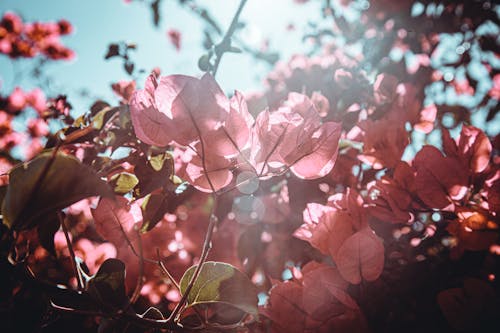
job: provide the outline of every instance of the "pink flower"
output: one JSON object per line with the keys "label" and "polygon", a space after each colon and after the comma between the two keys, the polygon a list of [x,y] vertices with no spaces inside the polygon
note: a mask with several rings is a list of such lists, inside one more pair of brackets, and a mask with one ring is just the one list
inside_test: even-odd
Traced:
{"label": "pink flower", "polygon": [[26,99],[31,106],[40,114],[44,112],[46,110],[47,106],[47,102],[44,94],[41,89],[37,88],[34,88],[28,95],[27,93]]}
{"label": "pink flower", "polygon": [[412,217],[412,211],[422,208],[415,199],[413,194],[415,190],[415,171],[405,162],[400,161],[395,167],[392,177],[387,175],[376,181],[368,185],[369,194],[366,199],[370,205],[369,210],[373,216],[382,221],[392,223],[407,223],[411,221]]}
{"label": "pink flower", "polygon": [[[211,75],[207,74],[200,79],[188,76],[176,75],[161,77],[157,80],[152,74],[147,80],[145,89],[135,92],[130,103],[130,108],[132,120],[137,137],[146,143],[161,146],[174,142],[182,146],[189,146],[196,154],[191,161],[192,165],[186,168],[191,180],[199,189],[207,191],[217,190],[226,185],[233,178],[229,169],[234,162],[228,160],[238,155],[248,145],[250,138],[250,128],[253,123],[253,119],[248,112],[244,99],[237,91],[230,101],[224,94]],[[215,178],[210,179],[214,188],[208,187],[210,181],[205,179],[207,172]]]}
{"label": "pink flower", "polygon": [[436,118],[437,112],[437,107],[433,104],[430,105],[421,110],[419,122],[414,125],[415,129],[427,134],[431,132],[434,128],[434,123]]}
{"label": "pink flower", "polygon": [[27,102],[25,93],[18,87],[16,87],[12,92],[8,98],[8,107],[11,112],[17,112],[25,108]]}
{"label": "pink flower", "polygon": [[34,137],[41,137],[45,136],[49,133],[49,129],[48,125],[44,120],[37,118],[30,118],[28,122],[28,130],[31,136]]}
{"label": "pink flower", "polygon": [[301,272],[288,281],[276,283],[270,291],[269,299],[265,307],[261,309],[261,313],[270,319],[269,332],[273,333],[284,332],[294,333],[311,332],[368,332],[366,321],[356,302],[346,291],[348,284],[340,274],[338,269],[323,263],[312,262],[306,263]]}
{"label": "pink flower", "polygon": [[11,12],[8,12],[3,15],[1,23],[0,21],[0,26],[4,27],[9,33],[13,33],[17,34],[21,33],[21,32],[23,28],[23,23],[20,17],[16,14]]}
{"label": "pink flower", "polygon": [[295,231],[294,236],[308,242],[324,254],[329,254],[335,261],[338,259],[337,255],[340,248],[345,241],[347,239],[357,231],[367,228],[367,218],[365,210],[363,208],[363,201],[357,192],[349,190],[346,194],[340,194],[330,197],[328,205],[324,205],[315,203],[309,203],[303,213],[304,224]]}
{"label": "pink flower", "polygon": [[406,147],[409,142],[409,138],[404,126],[404,123],[398,119],[392,119],[384,118],[379,120],[367,120],[360,122],[358,126],[363,132],[362,138],[363,144],[363,153],[358,156],[359,159],[377,169],[385,167],[394,167],[400,160]]}
{"label": "pink flower", "polygon": [[319,250],[324,254],[330,254],[335,261],[337,253],[344,241],[354,233],[351,217],[347,212],[340,211],[332,207],[314,203],[309,203],[303,213],[304,224],[300,228],[295,231],[294,236],[298,238],[306,241]]}
{"label": "pink flower", "polygon": [[456,203],[462,200],[466,195],[471,184],[471,176],[483,172],[488,166],[492,149],[492,146],[485,134],[480,130],[474,127],[464,125],[460,136],[456,142],[452,140],[447,130],[443,130],[443,150],[446,156],[433,146],[425,146],[416,154],[413,164],[416,170],[416,192],[425,204],[432,208],[436,208],[453,210]]}
{"label": "pink flower", "polygon": [[326,117],[328,114],[330,109],[330,105],[328,99],[320,93],[318,92],[313,92],[311,99],[312,102],[318,111],[319,115],[322,117]]}
{"label": "pink flower", "polygon": [[488,93],[491,97],[495,99],[500,100],[500,74],[496,74],[493,78],[493,85],[489,92]]}
{"label": "pink flower", "polygon": [[258,176],[262,176],[272,168],[289,167],[298,177],[309,179],[323,177],[332,170],[336,158],[340,133],[340,124],[332,122],[321,124],[320,115],[307,96],[292,92],[284,106],[273,112],[266,111],[260,114],[255,122],[249,113],[243,96],[237,92],[229,101],[211,75],[207,74],[200,79],[179,75],[161,77],[158,81],[153,75],[148,78],[145,89],[135,92],[130,103],[131,115],[137,137],[146,143],[160,146],[164,146],[174,142],[182,146],[187,146],[195,152],[186,170],[189,179],[198,189],[208,191],[217,190],[227,185],[233,179],[230,169],[236,162],[235,157],[240,157],[242,162],[250,162]]}
{"label": "pink flower", "polygon": [[175,29],[171,29],[167,31],[167,35],[170,41],[177,51],[180,51],[181,47],[181,32]]}
{"label": "pink flower", "polygon": [[62,19],[57,22],[59,30],[59,34],[62,35],[64,35],[69,34],[73,32],[73,28],[72,24],[68,21],[64,19]]}
{"label": "pink flower", "polygon": [[334,165],[337,154],[341,128],[339,123],[331,122],[321,123],[320,116],[315,107],[307,96],[296,93],[290,93],[284,105],[277,110],[272,112],[266,110],[258,115],[252,134],[252,143],[250,159],[259,174],[267,173],[267,167],[274,168],[289,167],[298,178],[311,179],[323,177],[331,171]]}
{"label": "pink flower", "polygon": [[120,97],[122,98],[123,102],[128,103],[132,97],[136,87],[136,83],[132,80],[133,81],[120,81],[112,84],[111,87],[115,94]]}

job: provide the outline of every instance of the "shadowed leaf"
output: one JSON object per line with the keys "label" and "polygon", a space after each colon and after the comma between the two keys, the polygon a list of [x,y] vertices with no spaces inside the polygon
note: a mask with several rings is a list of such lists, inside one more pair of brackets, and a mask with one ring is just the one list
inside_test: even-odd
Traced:
{"label": "shadowed leaf", "polygon": [[59,152],[53,157],[51,152],[41,154],[31,161],[17,166],[10,173],[10,181],[2,207],[4,222],[7,226],[16,230],[30,229],[39,223],[40,217],[68,206],[84,198],[97,195],[111,196],[112,192],[106,183],[99,178],[89,167],[80,163],[76,158]]}
{"label": "shadowed leaf", "polygon": [[121,261],[117,259],[107,259],[101,266],[96,274],[89,281],[87,290],[92,297],[97,301],[106,306],[109,306],[113,308],[122,308],[128,301],[125,289],[125,264]]}
{"label": "shadowed leaf", "polygon": [[339,271],[344,279],[353,284],[359,284],[363,278],[368,281],[376,280],[382,272],[384,264],[384,248],[380,239],[369,229],[364,229],[347,238],[338,251],[337,256],[337,263]]}

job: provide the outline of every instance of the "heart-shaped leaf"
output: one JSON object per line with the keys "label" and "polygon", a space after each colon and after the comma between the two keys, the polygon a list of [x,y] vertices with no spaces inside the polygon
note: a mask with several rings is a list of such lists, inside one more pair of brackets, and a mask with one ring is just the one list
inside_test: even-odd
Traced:
{"label": "heart-shaped leaf", "polygon": [[[216,262],[206,262],[203,265],[199,276],[195,282],[191,290],[187,299],[188,306],[210,303],[224,303],[229,304],[252,315],[257,315],[257,308],[258,300],[256,288],[248,277],[232,265],[226,263]],[[181,293],[184,294],[197,266],[196,265],[189,268],[185,273],[180,282]]]}
{"label": "heart-shaped leaf", "polygon": [[125,289],[125,264],[121,261],[117,259],[107,259],[101,266],[98,271],[88,282],[87,290],[91,297],[93,298],[101,304],[113,308],[122,308],[127,304],[128,300]]}
{"label": "heart-shaped leaf", "polygon": [[4,222],[8,227],[17,230],[23,230],[32,228],[37,225],[39,218],[57,210],[64,208],[82,199],[95,195],[112,196],[112,192],[106,183],[99,178],[90,167],[82,164],[74,157],[60,152],[54,155],[51,151],[41,154],[31,161],[17,166],[10,171],[10,181],[2,207]]}
{"label": "heart-shaped leaf", "polygon": [[129,205],[128,200],[120,196],[116,196],[115,200],[107,198],[102,198],[96,208],[91,210],[91,212],[95,222],[96,230],[103,238],[111,242],[119,248],[124,247],[128,245],[132,247],[131,243],[132,239],[135,239],[134,226],[138,213],[140,215],[139,206]]}
{"label": "heart-shaped leaf", "polygon": [[363,278],[368,281],[373,281],[377,279],[382,272],[384,264],[384,247],[380,239],[369,229],[366,228],[359,231],[347,238],[338,251],[336,261],[339,271],[344,279],[353,284],[359,284]]}

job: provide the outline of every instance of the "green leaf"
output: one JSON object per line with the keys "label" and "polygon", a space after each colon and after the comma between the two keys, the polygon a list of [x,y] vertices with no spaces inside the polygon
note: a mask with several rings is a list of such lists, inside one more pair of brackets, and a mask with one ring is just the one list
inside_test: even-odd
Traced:
{"label": "green leaf", "polygon": [[210,70],[212,66],[210,62],[210,60],[209,56],[205,54],[200,57],[198,61],[198,66],[200,70],[205,71],[205,72]]}
{"label": "green leaf", "polygon": [[[246,275],[230,264],[218,262],[206,262],[202,267],[200,274],[189,294],[187,301],[188,307],[199,304],[220,303],[225,303],[233,306],[243,311],[256,316],[258,315],[257,306],[258,300],[256,288],[251,281]],[[181,293],[184,294],[197,266],[196,265],[189,268],[185,273],[180,282]]]}
{"label": "green leaf", "polygon": [[140,232],[143,233],[150,231],[158,222],[162,220],[163,216],[168,212],[169,208],[169,204],[168,195],[162,192],[158,193],[152,193],[147,195],[142,203],[141,208],[143,215],[143,222],[141,227]]}
{"label": "green leaf", "polygon": [[92,126],[96,129],[100,130],[103,126],[105,122],[105,117],[108,112],[112,110],[110,107],[106,107],[100,111],[93,117],[92,122]]}
{"label": "green leaf", "polygon": [[138,178],[133,174],[125,172],[121,173],[113,176],[110,180],[111,186],[112,186],[115,193],[120,194],[125,194],[131,191],[139,182]]}
{"label": "green leaf", "polygon": [[107,259],[101,266],[95,276],[89,280],[87,290],[91,297],[93,298],[101,304],[113,308],[122,308],[127,304],[128,300],[125,289],[125,264],[121,261],[117,259]]}
{"label": "green leaf", "polygon": [[75,157],[59,152],[54,157],[52,151],[41,154],[31,161],[17,166],[10,171],[10,181],[2,207],[4,222],[9,228],[19,231],[34,228],[38,223],[40,218],[88,197],[97,195],[106,196],[114,196],[107,184],[98,177],[91,168],[80,163]]}
{"label": "green leaf", "polygon": [[151,166],[154,170],[158,172],[162,170],[164,165],[164,163],[165,161],[173,158],[171,154],[167,152],[160,154],[151,157],[149,162]]}

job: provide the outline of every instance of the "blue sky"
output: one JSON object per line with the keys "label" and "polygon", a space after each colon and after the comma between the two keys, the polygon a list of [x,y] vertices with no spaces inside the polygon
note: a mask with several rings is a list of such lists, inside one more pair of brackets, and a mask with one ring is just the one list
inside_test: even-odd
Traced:
{"label": "blue sky", "polygon": [[[73,49],[78,56],[71,62],[59,61],[50,63],[45,73],[52,77],[51,89],[45,89],[47,96],[66,94],[73,105],[75,115],[85,112],[96,98],[100,98],[115,104],[119,101],[111,91],[110,84],[119,80],[129,79],[122,68],[121,59],[103,60],[108,44],[112,42],[124,41],[138,44],[138,49],[130,54],[137,67],[149,71],[156,66],[161,67],[163,75],[174,74],[201,75],[196,62],[204,52],[202,45],[204,23],[188,9],[178,5],[178,0],[163,0],[161,8],[162,20],[158,29],[153,26],[149,6],[139,2],[125,4],[123,0],[0,0],[0,12],[13,11],[21,15],[25,21],[54,21],[65,17],[76,27],[74,33],[63,38],[63,43]],[[258,49],[267,38],[270,42],[270,49],[279,51],[282,59],[287,60],[293,53],[306,53],[311,47],[302,41],[303,32],[307,30],[308,22],[321,22],[321,1],[313,1],[300,5],[291,0],[249,0],[244,8],[240,20],[248,24],[237,35],[247,43]],[[235,90],[243,91],[262,90],[262,80],[269,69],[268,65],[255,60],[250,56],[243,54],[225,54],[217,74],[217,81],[228,94]],[[443,82],[435,82],[428,90],[430,101],[459,103],[468,107],[474,107],[491,87],[491,80],[483,73],[485,69],[480,60],[485,60],[495,68],[500,67],[499,60],[493,57],[482,59],[486,54],[475,52],[475,59],[467,71],[479,77],[478,94],[473,97],[463,96],[458,99],[450,89],[444,89]],[[0,93],[7,96],[16,84],[26,90],[34,87],[38,84],[27,75],[21,80],[14,80],[14,73],[30,67],[35,63],[32,59],[12,61],[6,57],[0,55]],[[207,8],[224,31],[228,26],[241,0],[197,0],[200,6]],[[442,36],[441,53],[447,57],[454,54],[463,38],[461,34]],[[486,129],[491,136],[500,132],[500,123],[497,118],[486,126],[485,121],[486,112],[475,112],[474,123]],[[178,53],[169,42],[165,32],[172,28],[182,31],[182,48]],[[433,61],[433,66],[444,70],[447,60],[439,58]],[[356,11],[345,11],[347,20],[357,21]],[[456,71],[449,67],[450,75],[464,76],[464,67]],[[91,98],[81,98],[79,92],[82,88],[89,91]],[[499,29],[486,22],[483,30]],[[297,27],[292,32],[285,29],[291,22]],[[138,81],[140,87],[144,80],[144,75]],[[368,2],[358,1],[362,6]],[[500,6],[496,9],[500,17]]]}
{"label": "blue sky", "polygon": [[[70,62],[60,61],[51,63],[46,73],[53,77],[53,94],[64,93],[68,95],[78,114],[87,109],[92,100],[78,98],[78,91],[83,88],[89,90],[92,97],[100,97],[112,102],[117,101],[109,87],[112,82],[127,78],[119,59],[103,60],[109,42],[124,41],[137,43],[138,49],[131,54],[138,67],[148,71],[157,66],[161,68],[164,75],[177,73],[196,75],[201,73],[197,66],[198,58],[203,54],[202,43],[204,25],[189,9],[181,7],[173,0],[162,1],[161,11],[162,19],[159,29],[153,26],[150,9],[146,4],[138,3],[125,4],[122,0],[43,0],[0,0],[0,12],[13,11],[21,15],[25,21],[52,21],[64,18],[70,21],[75,27],[75,32],[71,35],[63,38],[63,44],[76,51],[78,57]],[[241,15],[241,20],[247,23],[246,28],[240,32],[239,36],[258,48],[267,37],[271,42],[270,47],[280,51],[283,60],[294,53],[305,50],[301,40],[302,31],[308,20],[318,20],[320,16],[319,2],[302,5],[295,4],[290,0],[253,0],[248,2]],[[235,89],[243,91],[257,90],[268,67],[244,54],[225,54],[216,78],[227,93]],[[29,90],[37,84],[27,76],[20,81],[14,82],[14,72],[33,65],[34,61],[30,59],[13,62],[3,55],[0,60],[1,94],[8,94],[15,84]],[[227,29],[240,0],[216,0],[214,1],[197,1],[200,5],[208,9],[223,28]],[[166,38],[166,31],[172,27],[182,32],[182,49],[178,53]],[[293,22],[297,27],[295,31],[286,31],[286,26]],[[141,77],[139,84],[143,82]]]}

